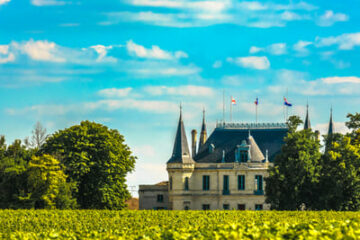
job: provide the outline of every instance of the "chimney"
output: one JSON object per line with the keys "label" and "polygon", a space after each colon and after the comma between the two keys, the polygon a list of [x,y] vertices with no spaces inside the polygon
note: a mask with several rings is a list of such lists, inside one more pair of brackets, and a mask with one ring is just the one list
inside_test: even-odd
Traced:
{"label": "chimney", "polygon": [[194,128],[191,132],[192,138],[192,157],[193,157],[197,154],[196,150],[197,142],[197,132]]}

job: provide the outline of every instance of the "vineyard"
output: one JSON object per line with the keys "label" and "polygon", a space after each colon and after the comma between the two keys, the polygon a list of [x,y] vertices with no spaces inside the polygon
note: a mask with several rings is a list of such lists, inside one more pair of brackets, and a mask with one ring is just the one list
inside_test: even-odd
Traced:
{"label": "vineyard", "polygon": [[0,215],[0,238],[5,239],[360,239],[360,213],[350,212],[304,212],[246,211],[140,211],[70,210],[62,211],[56,210],[52,211],[46,210],[1,210]]}

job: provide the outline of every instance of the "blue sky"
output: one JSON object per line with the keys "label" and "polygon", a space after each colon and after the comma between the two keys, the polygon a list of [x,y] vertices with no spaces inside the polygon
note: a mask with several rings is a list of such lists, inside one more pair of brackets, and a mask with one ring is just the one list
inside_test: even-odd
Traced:
{"label": "blue sky", "polygon": [[31,129],[38,120],[51,132],[76,124],[83,120],[89,119],[119,130],[125,137],[127,142],[139,158],[136,171],[128,177],[128,185],[135,186],[141,183],[153,183],[166,179],[165,163],[171,154],[178,116],[180,101],[183,105],[185,124],[189,140],[191,128],[200,129],[202,108],[206,107],[208,131],[212,131],[217,120],[222,120],[222,93],[225,89],[227,117],[228,122],[230,96],[234,96],[238,103],[233,109],[233,120],[239,122],[254,122],[254,99],[259,96],[259,122],[284,122],[282,98],[288,91],[288,99],[294,105],[289,112],[304,117],[306,103],[309,102],[312,125],[324,133],[329,117],[329,108],[333,105],[336,130],[343,132],[346,113],[359,111],[360,99],[360,53],[360,0],[326,1],[243,1],[221,0],[216,1],[162,0],[68,0],[0,0],[0,133],[5,135],[9,143],[18,138],[23,139],[31,134]]}

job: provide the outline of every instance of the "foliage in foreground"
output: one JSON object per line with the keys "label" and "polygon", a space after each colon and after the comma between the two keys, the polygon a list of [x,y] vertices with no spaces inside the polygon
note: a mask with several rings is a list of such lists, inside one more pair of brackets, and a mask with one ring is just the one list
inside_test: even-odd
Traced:
{"label": "foliage in foreground", "polygon": [[360,213],[352,212],[287,212],[265,211],[261,212],[249,211],[110,211],[90,210],[42,211],[20,210],[5,210],[0,212],[0,238],[21,239],[360,239]]}
{"label": "foliage in foreground", "polygon": [[124,141],[124,137],[116,130],[109,129],[103,125],[83,120],[79,125],[75,125],[67,129],[61,130],[50,136],[46,135],[46,131],[38,122],[33,133],[32,141],[26,140],[24,145],[20,140],[16,140],[10,145],[5,145],[5,137],[0,136],[0,208],[25,209],[69,209],[76,208],[121,209],[125,207],[125,202],[130,196],[125,181],[126,174],[133,170],[136,158],[132,154],[129,148]]}

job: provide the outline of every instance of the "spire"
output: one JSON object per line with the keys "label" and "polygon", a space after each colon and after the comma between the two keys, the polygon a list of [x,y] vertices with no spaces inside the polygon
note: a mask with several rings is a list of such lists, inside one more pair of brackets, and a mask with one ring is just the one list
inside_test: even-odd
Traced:
{"label": "spire", "polygon": [[199,150],[201,149],[201,148],[205,143],[207,139],[207,132],[206,128],[205,115],[205,107],[203,110],[203,117],[201,131],[200,135]]}
{"label": "spire", "polygon": [[171,158],[169,159],[167,163],[192,163],[194,162],[191,157],[186,136],[184,125],[182,118],[182,107],[180,103],[180,115],[175,140],[173,151]]}
{"label": "spire", "polygon": [[304,125],[304,129],[311,129],[311,125],[309,115],[308,108],[309,110],[309,105],[307,104],[306,116]]}
{"label": "spire", "polygon": [[332,116],[332,112],[333,110],[331,106],[330,113],[330,118],[328,130],[328,135],[330,135],[334,133],[334,125]]}

